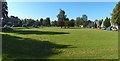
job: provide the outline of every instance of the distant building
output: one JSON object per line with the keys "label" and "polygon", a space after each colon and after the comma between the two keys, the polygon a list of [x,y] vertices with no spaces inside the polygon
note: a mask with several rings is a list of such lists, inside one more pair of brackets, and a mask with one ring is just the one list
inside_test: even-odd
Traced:
{"label": "distant building", "polygon": [[96,25],[97,23],[97,28],[101,27],[100,26],[100,21],[96,20],[95,21]]}
{"label": "distant building", "polygon": [[87,21],[87,26],[85,27],[90,28],[94,27],[94,22],[93,22],[90,20]]}
{"label": "distant building", "polygon": [[92,22],[88,24],[87,27],[87,28],[91,28],[94,27],[94,22]]}
{"label": "distant building", "polygon": [[104,21],[102,21],[101,28],[105,27],[104,26]]}

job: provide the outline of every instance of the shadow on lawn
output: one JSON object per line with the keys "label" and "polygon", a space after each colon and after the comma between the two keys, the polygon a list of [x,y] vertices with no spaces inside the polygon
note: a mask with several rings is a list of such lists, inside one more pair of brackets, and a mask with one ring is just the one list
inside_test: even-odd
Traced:
{"label": "shadow on lawn", "polygon": [[45,31],[40,31],[28,30],[20,30],[8,29],[2,29],[2,32],[11,33],[26,34],[34,34],[47,35],[51,35],[64,34],[70,34],[67,32],[57,32]]}
{"label": "shadow on lawn", "polygon": [[78,27],[76,27],[78,28],[74,27],[69,27],[71,28],[63,28],[66,29],[83,29]]}
{"label": "shadow on lawn", "polygon": [[43,41],[30,39],[28,38],[24,38],[13,36],[3,34],[2,37],[3,41],[2,39],[2,52],[3,54],[7,54],[8,56],[12,58],[23,59],[28,59],[37,58],[35,59],[47,58],[47,57],[61,53],[63,52],[59,50],[65,48],[74,48],[76,47],[71,47],[71,45],[63,45],[57,44],[47,41]]}

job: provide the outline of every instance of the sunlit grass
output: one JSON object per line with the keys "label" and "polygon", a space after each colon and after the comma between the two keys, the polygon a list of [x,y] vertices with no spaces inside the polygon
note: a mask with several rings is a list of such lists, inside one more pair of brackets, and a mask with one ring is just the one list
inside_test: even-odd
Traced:
{"label": "sunlit grass", "polygon": [[[24,28],[14,28],[13,31],[2,32],[1,34],[5,35],[2,37],[4,38],[3,41],[4,45],[3,46],[3,53],[7,54],[13,58],[51,58],[49,59],[56,58],[63,58],[68,59],[72,58],[79,59],[98,59],[113,59],[118,58],[118,32],[116,31],[108,31],[96,29],[63,29],[56,27],[46,27],[42,28],[28,28],[30,29]],[[26,44],[30,44],[31,45],[26,45]],[[9,43],[7,42],[8,40],[9,42]],[[19,50],[22,49],[24,50]],[[33,41],[33,45],[32,43]],[[17,42],[18,41],[20,42]],[[11,51],[12,50],[14,51]]]}

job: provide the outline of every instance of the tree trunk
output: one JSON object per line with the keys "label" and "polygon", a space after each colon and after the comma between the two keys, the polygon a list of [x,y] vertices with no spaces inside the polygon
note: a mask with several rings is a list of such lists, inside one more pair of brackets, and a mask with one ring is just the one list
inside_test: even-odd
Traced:
{"label": "tree trunk", "polygon": [[69,26],[68,27],[69,29]]}
{"label": "tree trunk", "polygon": [[61,27],[62,29],[62,26]]}
{"label": "tree trunk", "polygon": [[65,27],[66,29],[66,24]]}

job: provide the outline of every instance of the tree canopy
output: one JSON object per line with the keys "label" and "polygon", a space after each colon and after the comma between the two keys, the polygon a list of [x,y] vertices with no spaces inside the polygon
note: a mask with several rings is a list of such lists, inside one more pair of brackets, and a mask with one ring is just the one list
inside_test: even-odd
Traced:
{"label": "tree canopy", "polygon": [[2,15],[3,19],[9,18],[8,17],[8,9],[7,2],[2,2]]}
{"label": "tree canopy", "polygon": [[58,22],[58,26],[62,26],[60,27],[63,28],[61,27],[65,25],[64,22],[66,18],[67,15],[65,15],[65,11],[61,9],[60,10],[60,11],[58,15],[57,14]]}
{"label": "tree canopy", "polygon": [[111,26],[110,19],[111,18],[106,17],[105,21],[104,22],[104,26],[107,27]]}
{"label": "tree canopy", "polygon": [[113,8],[112,17],[112,22],[118,25],[119,27],[120,25],[120,2],[118,2],[118,5],[117,3],[114,9]]}

